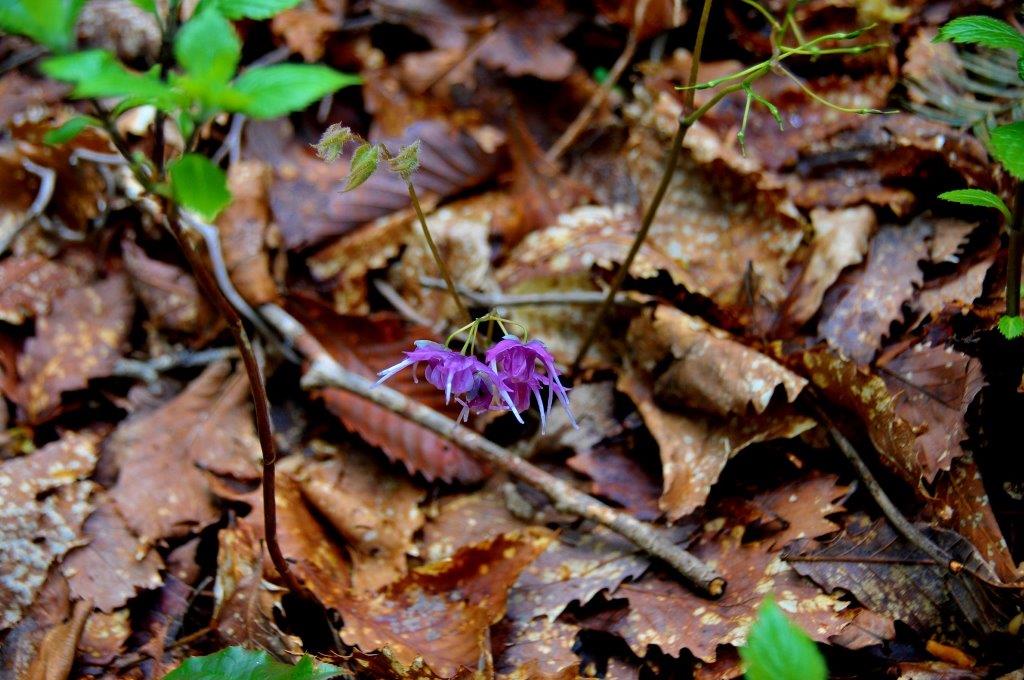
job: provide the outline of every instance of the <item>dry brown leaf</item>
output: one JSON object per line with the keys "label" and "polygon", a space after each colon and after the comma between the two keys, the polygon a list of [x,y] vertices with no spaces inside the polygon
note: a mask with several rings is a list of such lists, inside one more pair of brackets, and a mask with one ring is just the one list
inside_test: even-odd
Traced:
{"label": "dry brown leaf", "polygon": [[646,655],[648,645],[655,645],[668,655],[677,656],[685,648],[705,662],[716,662],[718,645],[742,646],[765,593],[773,593],[777,604],[814,639],[824,641],[843,630],[852,618],[852,613],[845,611],[847,603],[832,595],[826,595],[787,566],[780,556],[760,543],[743,543],[743,527],[733,527],[700,542],[690,550],[699,558],[716,566],[729,584],[724,596],[717,600],[705,599],[678,582],[659,576],[649,576],[637,583],[622,584],[617,595],[629,600],[628,612],[612,624],[611,630],[624,638],[637,655]]}
{"label": "dry brown leaf", "polygon": [[573,470],[592,479],[589,493],[612,500],[638,519],[649,521],[656,519],[661,515],[658,502],[662,490],[657,476],[658,462],[652,452],[650,457],[654,463],[653,468],[643,464],[640,460],[642,452],[626,445],[599,446],[581,452],[566,460],[566,465]]}
{"label": "dry brown leaf", "polygon": [[78,659],[80,663],[93,666],[106,666],[123,654],[126,642],[132,633],[131,623],[129,619],[130,613],[129,608],[122,608],[110,613],[92,612],[89,616],[78,642]]}
{"label": "dry brown leaf", "polygon": [[50,312],[38,319],[35,336],[26,341],[23,354],[19,357],[18,370],[23,379],[23,401],[30,421],[37,422],[52,416],[61,406],[62,392],[86,388],[89,379],[108,376],[123,352],[135,308],[126,278],[120,274],[114,274],[105,280],[88,286],[70,289],[54,300]]}
{"label": "dry brown leaf", "polygon": [[228,171],[228,187],[232,196],[232,202],[218,217],[216,224],[221,237],[224,259],[232,282],[242,297],[254,307],[279,301],[278,289],[270,271],[270,259],[267,253],[267,241],[271,220],[271,216],[268,193],[271,179],[271,172],[267,165],[259,161],[246,161],[232,163]]}
{"label": "dry brown leaf", "polygon": [[456,496],[442,501],[425,524],[420,552],[425,559],[432,562],[451,557],[461,548],[490,540],[502,534],[524,529],[527,525],[510,512],[503,497],[492,484],[483,490],[470,494]]}
{"label": "dry brown leaf", "polygon": [[344,538],[352,563],[352,586],[356,592],[375,591],[403,576],[407,571],[407,555],[413,551],[413,535],[423,526],[424,517],[419,505],[426,493],[404,477],[399,476],[362,451],[349,447],[327,460],[303,463],[292,476],[299,484],[306,499]]}
{"label": "dry brown leaf", "polygon": [[532,620],[518,621],[504,620],[495,626],[492,635],[497,677],[520,678],[527,680],[551,680],[564,677],[572,679],[579,677],[579,658],[572,652],[580,626],[542,618]]}
{"label": "dry brown leaf", "polygon": [[866,364],[871,362],[893,323],[903,318],[903,305],[908,302],[923,279],[918,262],[928,258],[928,241],[934,232],[932,224],[926,220],[919,220],[905,227],[887,226],[882,228],[872,240],[865,268],[837,302],[834,308],[826,310],[819,325],[819,333],[830,345],[857,363]]}
{"label": "dry brown leaf", "polygon": [[326,43],[330,35],[341,27],[343,19],[340,13],[332,13],[315,6],[311,7],[299,6],[276,14],[271,21],[271,27],[275,35],[282,38],[291,51],[301,54],[306,62],[314,63],[320,61],[324,54]]}
{"label": "dry brown leaf", "polygon": [[785,528],[771,535],[765,542],[775,551],[798,539],[815,538],[840,530],[840,526],[827,517],[844,510],[843,505],[837,505],[836,501],[848,495],[852,488],[837,484],[837,477],[833,475],[813,475],[784,485],[772,490],[759,493],[751,499],[751,503],[770,517],[782,520]]}
{"label": "dry brown leaf", "polygon": [[524,568],[546,548],[552,538],[550,532],[539,528],[503,535],[488,541],[464,548],[448,559],[420,567],[374,596],[356,599],[351,597],[337,605],[346,621],[341,635],[347,644],[353,644],[366,651],[390,647],[399,661],[407,665],[420,656],[428,666],[443,677],[453,676],[462,668],[483,669],[491,667],[489,628],[504,616],[507,592]]}
{"label": "dry brown leaf", "polygon": [[602,591],[613,594],[623,581],[639,578],[649,566],[649,560],[638,552],[635,546],[625,539],[602,528],[597,528],[582,534],[563,533],[539,557],[524,570],[508,595],[508,618],[514,621],[528,621],[542,616],[553,622],[574,601],[584,605]]}
{"label": "dry brown leaf", "polygon": [[962,313],[967,313],[973,304],[983,293],[986,276],[994,264],[995,258],[990,255],[969,266],[966,271],[958,272],[944,281],[936,282],[940,285],[930,285],[922,290],[913,305],[922,318],[928,315],[935,316],[948,306],[952,306]]}
{"label": "dry brown leaf", "polygon": [[125,267],[131,279],[133,288],[147,310],[150,321],[159,329],[191,334],[208,329],[215,317],[212,309],[201,295],[194,279],[190,274],[174,265],[150,258],[143,249],[131,240],[126,239],[121,242]]}
{"label": "dry brown leaf", "polygon": [[48,313],[53,298],[71,287],[83,283],[77,272],[59,262],[49,260],[39,255],[32,254],[24,256],[13,256],[0,261],[0,320],[12,324],[20,324],[30,318]]}
{"label": "dry brown leaf", "polygon": [[75,603],[71,617],[65,622],[49,628],[39,642],[36,655],[25,670],[15,675],[20,680],[65,680],[70,677],[75,660],[75,652],[91,609],[90,602],[80,601]]}
{"label": "dry brown leaf", "polygon": [[133,533],[113,502],[105,498],[85,522],[84,531],[88,544],[69,553],[62,563],[61,571],[67,579],[75,597],[90,600],[100,611],[109,612],[124,606],[139,590],[158,588],[162,583],[160,572],[163,565],[158,554],[146,545]]}
{"label": "dry brown leaf", "polygon": [[794,437],[814,426],[814,421],[789,409],[772,410],[757,416],[731,415],[724,419],[694,414],[688,415],[663,409],[655,403],[649,383],[632,370],[628,370],[619,379],[618,388],[633,400],[652,435],[659,444],[663,474],[663,490],[659,505],[671,520],[679,519],[701,506],[730,458],[749,445],[765,440]]}
{"label": "dry brown leaf", "polygon": [[81,527],[92,508],[90,498],[95,484],[84,480],[92,474],[98,455],[98,436],[88,433],[71,433],[31,454],[0,462],[0,604],[0,631],[16,624],[46,581],[50,566],[76,546],[84,542]]}

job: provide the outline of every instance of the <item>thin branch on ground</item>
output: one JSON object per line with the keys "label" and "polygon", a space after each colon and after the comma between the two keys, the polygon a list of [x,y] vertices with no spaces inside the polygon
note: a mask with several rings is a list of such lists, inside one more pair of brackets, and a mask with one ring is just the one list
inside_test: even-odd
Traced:
{"label": "thin branch on ground", "polygon": [[335,387],[360,396],[457,444],[483,461],[512,475],[546,494],[558,510],[592,520],[623,536],[648,553],[665,561],[702,592],[713,597],[721,596],[726,586],[726,580],[709,566],[684,549],[676,545],[658,529],[610,507],[552,475],[440,413],[384,385],[377,386],[368,378],[343,368],[297,320],[275,305],[264,305],[259,311],[286,338],[306,356],[310,365],[302,381],[305,388]]}
{"label": "thin branch on ground", "polygon": [[[461,286],[457,286],[458,293],[474,306],[491,308],[502,307],[529,306],[590,305],[600,305],[607,295],[601,291],[566,291],[546,293],[519,294],[488,293],[475,291]],[[422,286],[432,289],[445,289],[446,285],[443,280],[431,277],[421,277],[419,281]],[[641,304],[622,292],[614,297],[614,304],[621,306],[637,306]]]}
{"label": "thin branch on ground", "polygon": [[54,170],[37,164],[25,157],[21,162],[22,167],[28,172],[40,178],[40,185],[35,198],[17,225],[12,228],[9,233],[0,238],[0,256],[4,253],[17,236],[19,232],[30,224],[43,213],[53,196],[55,186],[56,174]]}
{"label": "thin branch on ground", "polygon": [[147,383],[153,383],[157,381],[160,373],[179,368],[202,366],[219,361],[233,359],[239,356],[237,349],[233,347],[221,347],[196,352],[190,351],[178,352],[157,356],[146,361],[124,358],[118,361],[112,373],[113,376],[135,378]]}
{"label": "thin branch on ground", "polygon": [[[398,292],[391,284],[381,279],[374,279],[373,283],[378,292],[388,301],[403,318],[419,325],[439,331],[444,324],[440,324],[421,314],[407,301]],[[446,284],[442,281],[438,280],[441,288],[445,290]]]}

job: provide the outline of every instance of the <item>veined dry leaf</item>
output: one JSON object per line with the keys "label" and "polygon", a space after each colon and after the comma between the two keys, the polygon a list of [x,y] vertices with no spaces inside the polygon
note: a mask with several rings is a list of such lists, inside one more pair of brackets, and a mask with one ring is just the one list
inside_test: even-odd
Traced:
{"label": "veined dry leaf", "polygon": [[23,379],[23,402],[29,418],[34,423],[52,416],[60,407],[62,392],[86,388],[89,379],[109,375],[122,353],[130,328],[134,306],[126,278],[120,274],[115,274],[104,280],[85,287],[71,288],[54,300],[50,312],[38,319],[35,336],[27,341],[18,362],[18,370]]}
{"label": "veined dry leaf", "polygon": [[215,608],[211,624],[227,644],[265,649],[277,655],[302,652],[298,638],[284,634],[276,625],[274,613],[278,610],[285,591],[268,584],[264,579],[264,551],[256,531],[251,525],[241,524],[235,527],[224,529],[219,532],[218,564],[214,588]]}
{"label": "veined dry leaf", "polygon": [[30,318],[48,313],[53,298],[70,288],[82,283],[82,278],[74,269],[36,254],[21,256],[13,256],[0,261],[0,320],[12,324],[20,324]]}
{"label": "veined dry leaf", "polygon": [[271,274],[267,240],[272,218],[268,195],[272,172],[264,162],[247,160],[232,163],[228,171],[228,187],[232,196],[232,202],[218,217],[216,223],[221,239],[224,258],[231,280],[242,297],[253,307],[280,301],[277,286]]}
{"label": "veined dry leaf", "polygon": [[793,297],[787,304],[786,316],[794,325],[799,326],[811,319],[817,312],[828,289],[846,267],[860,263],[868,249],[869,240],[875,229],[877,223],[874,212],[869,206],[863,206],[833,210],[817,208],[810,213],[814,234],[811,244],[811,253]]}
{"label": "veined dry leaf", "polygon": [[92,601],[96,608],[107,613],[124,606],[139,590],[158,588],[162,583],[160,572],[163,565],[158,554],[141,541],[131,530],[113,502],[105,497],[85,523],[84,531],[88,544],[73,551],[64,559],[61,570],[67,579],[75,597]]}
{"label": "veined dry leaf", "polygon": [[525,529],[528,525],[513,515],[509,510],[505,500],[492,483],[486,488],[471,494],[461,495],[443,500],[425,524],[420,554],[427,560],[432,562],[451,557],[461,548],[493,539],[499,535]]}
{"label": "veined dry leaf", "polygon": [[184,536],[217,520],[221,514],[200,466],[205,464],[216,470],[252,480],[258,476],[255,458],[259,450],[248,414],[247,386],[228,382],[229,367],[222,362],[210,366],[181,393],[158,409],[131,417],[120,424],[106,445],[119,472],[118,480],[109,493],[128,525],[147,543],[166,538]]}
{"label": "veined dry leaf", "polygon": [[[371,445],[378,447],[393,460],[401,461],[412,474],[421,473],[429,480],[439,479],[471,482],[480,480],[484,473],[483,467],[456,445],[426,429],[364,399],[338,389],[329,389],[321,392],[328,409],[338,416],[346,427],[355,432]],[[338,315],[323,306],[307,300],[290,303],[287,307],[343,366],[372,379],[378,371],[402,361],[402,352],[412,350],[414,339],[435,339],[432,330],[407,325],[395,316],[377,314],[370,322],[364,317],[348,317]],[[406,371],[388,381],[390,386],[435,409],[456,417],[452,406],[444,404],[443,394],[424,381],[414,382],[411,371]]]}
{"label": "veined dry leaf", "polygon": [[628,336],[628,344],[633,348],[637,364],[648,373],[653,374],[657,366],[666,361],[671,361],[654,382],[655,394],[661,402],[674,406],[696,409],[718,416],[747,413],[751,406],[756,414],[763,414],[780,386],[787,402],[792,403],[808,381],[768,357],[731,339],[728,334],[672,307],[660,305],[651,313],[643,314],[632,322]]}
{"label": "veined dry leaf", "polygon": [[586,533],[573,535],[565,532],[525,569],[508,595],[508,618],[514,621],[528,621],[544,615],[551,623],[574,601],[584,605],[599,593],[605,590],[610,596],[626,580],[639,578],[646,570],[650,563],[646,556],[639,554],[635,546],[625,539],[602,528],[596,528]]}
{"label": "veined dry leaf", "polygon": [[150,258],[143,249],[131,240],[126,239],[121,242],[125,267],[131,279],[133,288],[147,310],[150,320],[157,328],[189,334],[208,329],[215,318],[214,312],[200,293],[193,277],[175,265]]}
{"label": "veined dry leaf", "polygon": [[[649,521],[658,518],[661,514],[658,503],[661,490],[655,467],[653,472],[636,460],[642,453],[624,443],[587,449],[566,460],[566,465],[573,470],[592,479],[589,493],[612,500],[638,519]],[[657,462],[652,451],[651,458]]]}
{"label": "veined dry leaf", "polygon": [[961,443],[966,438],[965,419],[967,410],[984,383],[980,362],[948,347],[920,345],[910,348],[884,362],[879,368],[879,373],[894,397],[896,413],[913,427],[916,435],[918,456],[924,478],[931,483],[940,470],[948,470],[952,461],[963,454]]}
{"label": "veined dry leaf", "polygon": [[76,546],[84,542],[81,527],[92,508],[90,498],[95,484],[84,480],[92,474],[98,455],[98,436],[90,433],[71,433],[28,455],[3,461],[0,465],[0,631],[16,625],[46,581],[50,566]]}
{"label": "veined dry leaf", "polygon": [[331,524],[345,540],[352,563],[352,585],[357,592],[378,590],[407,573],[407,554],[413,552],[413,535],[423,526],[424,517],[419,505],[425,495],[424,490],[413,485],[408,479],[396,475],[368,455],[349,447],[328,460],[304,462],[292,475],[299,484],[305,497]]}
{"label": "veined dry leaf", "polygon": [[511,621],[506,619],[496,625],[492,633],[497,677],[520,678],[531,680],[553,680],[557,678],[576,679],[579,675],[580,658],[572,652],[580,626],[573,624],[554,621],[542,617],[533,620]]}
{"label": "veined dry leaf", "polygon": [[[91,606],[87,601],[77,601],[74,606],[72,614],[67,621],[50,627],[41,638],[37,647],[37,654],[23,672],[16,672],[14,676],[22,680],[64,680],[70,676],[76,657],[76,648],[83,633],[83,628],[90,616]],[[12,642],[9,638],[5,642]]]}
{"label": "veined dry leaf", "polygon": [[946,564],[936,565],[918,548],[909,544],[882,520],[873,523],[861,516],[848,523],[844,532],[825,545],[807,541],[793,545],[786,553],[786,559],[796,571],[809,577],[826,589],[842,588],[851,592],[865,607],[906,623],[921,633],[949,641],[971,640],[1003,628],[1011,616],[1010,593],[997,590],[974,577],[966,570],[973,570],[990,579],[995,578],[968,542],[955,533],[922,525],[921,530],[953,559],[965,565],[968,569],[953,575]]}
{"label": "veined dry leaf", "polygon": [[724,596],[717,600],[707,600],[676,581],[652,575],[636,583],[627,583],[620,586],[617,596],[629,600],[628,612],[611,625],[611,630],[624,638],[637,655],[646,655],[648,645],[654,645],[670,656],[677,656],[685,648],[705,662],[716,662],[718,645],[742,646],[765,593],[773,593],[779,606],[814,639],[825,641],[845,628],[853,615],[845,610],[848,605],[837,597],[825,594],[786,565],[779,554],[771,551],[764,543],[743,543],[743,527],[734,527],[701,541],[690,549],[697,557],[716,566],[729,584]]}
{"label": "veined dry leaf", "polygon": [[934,232],[930,221],[919,220],[905,227],[887,226],[882,228],[872,240],[865,268],[833,308],[825,312],[819,325],[819,333],[829,344],[857,363],[866,364],[871,362],[893,323],[903,318],[903,305],[908,302],[923,279],[918,262],[928,258],[928,242]]}
{"label": "veined dry leaf", "polygon": [[752,504],[770,516],[781,519],[785,527],[765,540],[772,549],[779,549],[798,539],[815,538],[840,530],[840,526],[827,517],[844,510],[843,506],[834,503],[849,494],[851,488],[837,484],[837,477],[833,475],[814,475],[785,484],[775,489],[757,494],[751,500]]}
{"label": "veined dry leaf", "polygon": [[551,533],[540,528],[502,535],[490,540],[464,548],[448,559],[424,565],[376,595],[359,598],[350,597],[338,604],[346,622],[341,634],[345,642],[367,651],[390,647],[399,661],[407,665],[420,656],[428,666],[443,677],[451,677],[463,668],[483,670],[492,666],[488,629],[504,616],[507,593],[523,569],[545,549],[551,540]]}
{"label": "veined dry leaf", "polygon": [[988,256],[971,265],[964,272],[958,272],[944,281],[933,282],[921,290],[914,304],[915,309],[919,312],[920,318],[930,315],[935,316],[948,306],[956,306],[961,313],[966,313],[974,302],[983,295],[985,279],[995,260],[994,256]]}
{"label": "veined dry leaf", "polygon": [[129,618],[130,612],[128,608],[122,608],[110,613],[93,611],[89,616],[78,642],[78,663],[96,666],[106,666],[124,653],[125,645],[132,633],[131,624]]}
{"label": "veined dry leaf", "polygon": [[789,409],[772,410],[760,415],[731,415],[725,418],[680,413],[663,409],[655,403],[650,386],[634,369],[628,369],[619,379],[618,388],[633,400],[652,435],[659,444],[663,474],[663,492],[658,506],[674,521],[688,514],[703,504],[729,459],[751,444],[772,439],[794,437],[814,426],[814,421]]}

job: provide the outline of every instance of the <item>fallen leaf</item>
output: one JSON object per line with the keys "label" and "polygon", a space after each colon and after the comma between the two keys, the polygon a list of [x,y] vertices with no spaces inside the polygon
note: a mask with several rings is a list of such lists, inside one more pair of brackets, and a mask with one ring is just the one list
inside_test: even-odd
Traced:
{"label": "fallen leaf", "polygon": [[994,264],[994,257],[989,256],[969,266],[966,271],[956,273],[944,281],[939,281],[937,286],[930,284],[921,290],[914,304],[921,317],[929,315],[935,316],[948,306],[954,306],[962,313],[966,313],[974,302],[983,295],[986,276]]}
{"label": "fallen leaf", "polygon": [[751,503],[769,516],[782,520],[784,527],[781,531],[772,534],[767,540],[772,549],[779,549],[796,540],[806,538],[816,538],[839,530],[841,526],[827,518],[844,510],[843,506],[834,503],[849,494],[852,488],[837,484],[837,477],[833,475],[814,475],[785,484],[777,488],[759,493],[751,499]]}
{"label": "fallen leaf", "polygon": [[132,241],[126,239],[121,242],[125,267],[131,280],[133,288],[147,310],[150,321],[159,329],[191,334],[209,328],[215,318],[213,310],[201,295],[193,277],[175,265],[150,258],[142,248]]}
{"label": "fallen leaf", "polygon": [[826,310],[819,325],[819,333],[830,345],[857,363],[866,364],[871,362],[893,323],[903,318],[903,305],[908,302],[923,279],[918,262],[927,258],[929,240],[933,233],[931,222],[919,220],[905,227],[888,226],[881,228],[872,241],[864,270],[838,301],[833,309]]}
{"label": "fallen leaf", "polygon": [[65,622],[54,626],[47,630],[38,646],[38,653],[24,672],[16,674],[18,678],[24,680],[65,680],[70,677],[75,660],[75,652],[91,609],[90,602],[80,601],[75,603],[71,617]]}
{"label": "fallen leaf", "polygon": [[[650,521],[658,518],[661,514],[658,503],[661,492],[659,478],[641,462],[641,451],[624,444],[589,448],[566,460],[566,465],[575,471],[591,478],[590,493],[613,501],[639,519]],[[580,388],[574,388],[573,394]]]}
{"label": "fallen leaf", "polygon": [[509,511],[505,499],[492,484],[480,491],[443,500],[429,518],[424,527],[420,553],[427,561],[434,562],[451,557],[461,548],[491,540],[502,534],[522,530],[528,526]]}
{"label": "fallen leaf", "polygon": [[462,668],[476,669],[490,667],[489,627],[504,616],[507,592],[524,568],[542,552],[551,540],[550,533],[539,528],[503,535],[488,541],[464,548],[450,558],[415,569],[409,575],[375,595],[339,603],[346,624],[341,633],[346,643],[356,645],[365,651],[390,647],[399,661],[407,665],[420,656],[428,666],[443,677],[453,676]]}
{"label": "fallen leaf", "polygon": [[92,508],[90,500],[95,484],[86,480],[92,473],[98,459],[98,436],[88,433],[70,433],[31,454],[0,462],[0,564],[0,631],[15,626],[46,581],[50,566],[75,547],[85,542],[82,532],[82,525]]}
{"label": "fallen leaf", "polygon": [[533,680],[548,680],[561,677],[578,678],[580,659],[572,650],[581,627],[577,625],[541,618],[531,620],[513,621],[505,620],[496,625],[492,633],[495,670],[498,676],[524,677]]}
{"label": "fallen leaf", "polygon": [[265,163],[245,160],[230,164],[228,172],[228,187],[232,196],[232,203],[218,216],[216,225],[221,238],[224,260],[231,280],[242,297],[254,308],[267,303],[277,303],[280,297],[271,270],[270,258],[267,253],[267,242],[271,221],[271,214],[268,195],[272,173]]}
{"label": "fallen leaf", "polygon": [[341,13],[328,12],[315,5],[294,7],[274,15],[271,21],[271,28],[275,35],[280,36],[291,51],[301,54],[306,62],[313,63],[320,61],[324,54],[326,43],[331,34],[341,27],[343,20]]}
{"label": "fallen leaf", "polygon": [[18,362],[18,370],[23,379],[23,402],[29,418],[33,423],[45,420],[62,407],[62,392],[86,388],[89,379],[108,376],[121,356],[129,333],[134,307],[126,278],[118,273],[89,286],[72,288],[55,299],[48,314],[37,319],[35,336],[27,341]]}
{"label": "fallen leaf", "polygon": [[53,298],[75,285],[82,283],[81,278],[75,271],[59,262],[47,259],[39,255],[32,254],[24,256],[13,256],[0,261],[0,320],[10,324],[22,324],[28,319],[48,313]]}
{"label": "fallen leaf", "polygon": [[649,560],[639,553],[632,543],[602,528],[597,528],[582,534],[562,533],[538,558],[525,568],[508,595],[508,618],[514,621],[528,621],[542,616],[553,622],[574,600],[584,606],[601,591],[613,594],[624,581],[638,578],[649,568]]}
{"label": "fallen leaf", "polygon": [[92,612],[89,616],[78,642],[78,659],[80,663],[96,666],[106,666],[123,654],[126,642],[132,633],[131,624],[129,620],[130,611],[126,607],[110,613]]}

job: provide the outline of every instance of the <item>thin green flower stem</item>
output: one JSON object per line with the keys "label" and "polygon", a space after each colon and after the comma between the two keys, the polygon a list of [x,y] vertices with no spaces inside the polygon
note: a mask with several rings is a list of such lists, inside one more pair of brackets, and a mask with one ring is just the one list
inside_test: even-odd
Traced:
{"label": "thin green flower stem", "polygon": [[1021,260],[1024,253],[1024,180],[1018,183],[1014,207],[1014,218],[1008,229],[1008,250],[1006,296],[1006,312],[1008,316],[1020,316]]}
{"label": "thin green flower stem", "polygon": [[876,114],[893,113],[893,111],[885,111],[877,109],[845,107],[829,101],[815,92],[808,86],[797,76],[784,67],[780,65],[779,68],[783,75],[792,81],[808,96],[819,103],[832,109],[842,112],[864,115],[869,114]]}
{"label": "thin green flower stem", "polygon": [[406,180],[408,192],[432,256],[446,284],[448,289],[460,312],[464,317],[472,322],[472,317],[457,291],[450,273],[433,239],[415,189],[411,180]]}
{"label": "thin green flower stem", "polygon": [[[712,0],[705,0],[702,11],[695,41],[694,49],[691,55],[691,66],[689,76],[688,85],[692,85],[697,82],[698,71],[708,24]],[[686,106],[684,111],[693,111],[695,93],[691,89],[686,96]]]}
{"label": "thin green flower stem", "polygon": [[[166,22],[161,21],[161,41],[159,59],[161,80],[166,80],[173,61],[173,44],[178,28],[181,0],[170,0]],[[165,136],[164,125],[166,118],[166,113],[158,109],[154,119],[154,139],[152,156],[157,170],[157,176],[162,177],[164,170]]]}
{"label": "thin green flower stem", "polygon": [[761,14],[772,27],[773,31],[779,31],[782,29],[782,25],[772,16],[770,12],[759,3],[754,0],[742,0],[743,3],[751,7]]}

